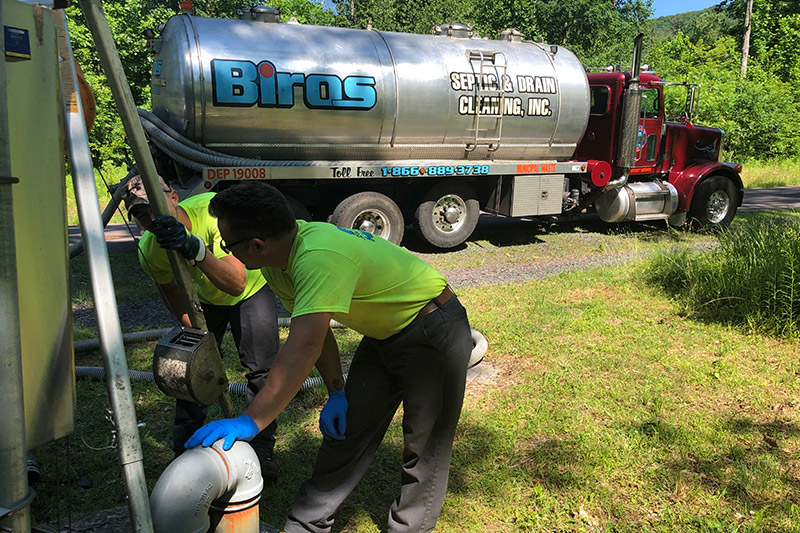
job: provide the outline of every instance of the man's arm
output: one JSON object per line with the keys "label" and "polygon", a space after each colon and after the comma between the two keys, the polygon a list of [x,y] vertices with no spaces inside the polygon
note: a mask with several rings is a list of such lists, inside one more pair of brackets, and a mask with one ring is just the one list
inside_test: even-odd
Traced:
{"label": "man's arm", "polygon": [[329,326],[328,328],[320,356],[316,363],[316,366],[324,382],[329,393],[343,391],[345,384],[341,367],[341,360],[337,342]]}
{"label": "man's arm", "polygon": [[184,327],[191,327],[192,325],[187,312],[185,310],[183,299],[177,288],[177,285],[173,280],[165,284],[159,284],[159,291],[163,301],[169,310]]}
{"label": "man's arm", "polygon": [[159,216],[154,219],[148,231],[152,232],[159,246],[164,249],[177,250],[187,261],[192,261],[195,266],[201,270],[218,289],[234,296],[239,296],[244,290],[246,286],[246,271],[244,265],[231,255],[225,257],[221,259],[213,255],[208,248],[204,240],[199,236],[191,233],[182,223],[172,216]]}
{"label": "man's arm", "polygon": [[[277,354],[265,384],[244,412],[255,421],[260,431],[270,424],[288,404],[301,387],[314,365],[320,358],[323,348],[328,342],[327,337],[330,332],[329,324],[333,313],[315,313],[292,318],[289,336]],[[328,353],[324,366],[327,374],[331,362],[327,362]],[[341,380],[341,368],[338,373]],[[326,353],[331,349],[328,345]]]}
{"label": "man's arm", "polygon": [[244,265],[237,259],[233,255],[229,255],[223,258],[218,258],[212,254],[210,250],[207,250],[205,259],[196,263],[196,268],[200,269],[218,289],[234,296],[239,296],[245,290],[247,279],[247,274]]}

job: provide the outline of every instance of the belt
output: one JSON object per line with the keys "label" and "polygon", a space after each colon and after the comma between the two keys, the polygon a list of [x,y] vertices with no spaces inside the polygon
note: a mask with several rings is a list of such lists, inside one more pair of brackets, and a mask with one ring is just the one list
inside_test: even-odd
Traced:
{"label": "belt", "polygon": [[412,322],[419,320],[431,313],[435,311],[441,306],[447,303],[455,295],[451,288],[447,285],[444,289],[438,296],[428,302],[418,313]]}

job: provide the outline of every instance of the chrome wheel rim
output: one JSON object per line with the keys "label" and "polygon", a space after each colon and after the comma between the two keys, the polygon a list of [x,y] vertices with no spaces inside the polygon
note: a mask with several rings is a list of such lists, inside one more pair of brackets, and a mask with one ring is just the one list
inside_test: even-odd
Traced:
{"label": "chrome wheel rim", "polygon": [[727,215],[730,209],[730,198],[726,191],[715,191],[709,198],[707,205],[706,212],[707,219],[712,223],[717,224],[723,221]]}
{"label": "chrome wheel rim", "polygon": [[383,237],[390,234],[392,229],[389,217],[382,211],[375,209],[369,209],[358,214],[352,224],[352,228]]}
{"label": "chrome wheel rim", "polygon": [[463,199],[456,195],[446,195],[439,199],[434,206],[432,214],[432,221],[435,227],[440,231],[447,233],[458,231],[463,225],[466,219],[467,209],[466,203]]}

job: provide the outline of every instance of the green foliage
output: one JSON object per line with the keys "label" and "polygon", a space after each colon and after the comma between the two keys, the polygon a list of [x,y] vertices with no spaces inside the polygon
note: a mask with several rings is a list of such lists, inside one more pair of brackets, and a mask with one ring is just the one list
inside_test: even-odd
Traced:
{"label": "green foliage", "polygon": [[[800,3],[795,0],[757,0],[753,2],[751,43],[750,48],[750,57],[759,64],[765,71],[773,73],[784,81],[797,81],[800,76],[800,11]],[[744,34],[745,0],[725,0],[723,3],[725,12],[738,22],[733,31],[740,43]]]}
{"label": "green foliage", "polygon": [[[800,94],[797,85],[783,81],[765,71],[756,60],[750,65],[747,79],[741,79],[739,72],[740,51],[733,36],[724,36],[710,42],[703,38],[693,41],[680,30],[674,38],[655,42],[649,49],[645,59],[668,81],[687,81],[701,84],[697,122],[724,130],[723,148],[730,158],[757,158],[796,157],[800,152]],[[675,111],[683,109],[683,95],[678,96],[675,91],[667,91],[667,116],[680,114]]]}
{"label": "green foliage", "polygon": [[662,17],[651,21],[650,27],[652,40],[657,41],[673,38],[680,32],[688,36],[693,42],[701,37],[714,40],[724,35],[731,35],[736,24],[736,20],[729,16],[727,12],[714,7],[710,7],[701,11],[694,11]]}
{"label": "green foliage", "polygon": [[[97,104],[97,116],[94,127],[90,134],[90,145],[96,166],[100,166],[103,161],[118,164],[124,162],[127,150],[123,128],[114,104],[112,95],[89,29],[86,25],[82,10],[77,3],[72,3],[66,11],[73,53],[94,93]],[[133,1],[105,1],[103,6],[136,106],[146,106],[149,102],[149,73],[152,60],[145,49],[146,40],[140,33],[148,28],[154,28],[175,12],[167,2],[156,0],[137,0]]]}
{"label": "green foliage", "polygon": [[[519,30],[529,39],[564,45],[586,63],[605,65],[611,63],[630,62],[632,38],[643,29],[651,13],[651,0],[564,0],[557,2],[546,0],[446,0],[428,3],[423,0],[353,0],[353,15],[349,23],[354,27],[364,28],[369,23],[379,30],[421,33],[428,33],[434,25],[446,22],[459,22],[471,25],[478,34],[493,38],[502,30],[512,28]],[[351,0],[334,0],[337,12],[350,18]]]}
{"label": "green foliage", "polygon": [[681,298],[697,316],[746,325],[755,330],[788,337],[796,336],[800,331],[800,217],[779,215],[740,221],[719,236],[720,244],[718,249],[699,251],[680,248],[657,254],[651,261],[647,274],[649,280],[664,287]]}

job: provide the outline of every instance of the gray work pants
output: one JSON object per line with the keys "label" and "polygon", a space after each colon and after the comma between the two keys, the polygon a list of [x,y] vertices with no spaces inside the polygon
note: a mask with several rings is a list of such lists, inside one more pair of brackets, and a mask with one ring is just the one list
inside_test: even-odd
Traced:
{"label": "gray work pants", "polygon": [[472,347],[471,334],[466,312],[455,296],[434,312],[414,322],[399,333],[385,340],[364,337],[355,354],[346,384],[348,404],[345,441],[323,441],[311,477],[301,485],[284,528],[287,533],[306,532],[329,532],[333,524],[333,514],[356,485],[371,462],[400,403],[404,407],[403,421],[404,445],[400,495],[391,506],[388,519],[388,532],[432,531],[438,518],[446,490],[454,435],[463,400],[467,367]]}

